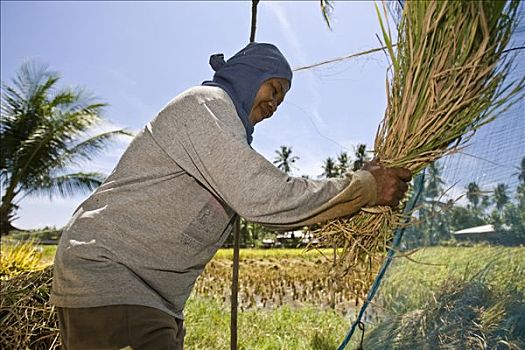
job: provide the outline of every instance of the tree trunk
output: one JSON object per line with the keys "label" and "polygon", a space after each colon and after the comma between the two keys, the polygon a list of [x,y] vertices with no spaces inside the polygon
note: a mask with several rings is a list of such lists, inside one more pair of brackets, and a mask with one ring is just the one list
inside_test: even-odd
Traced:
{"label": "tree trunk", "polygon": [[12,216],[13,216],[8,207],[5,211],[3,207],[0,210],[0,236],[4,236],[9,234],[9,232],[16,229],[11,223]]}
{"label": "tree trunk", "polygon": [[8,235],[9,231],[17,229],[11,224],[14,218],[14,211],[16,208],[16,206],[12,204],[13,199],[15,194],[7,196],[13,192],[10,192],[2,197],[2,203],[0,207],[0,236]]}

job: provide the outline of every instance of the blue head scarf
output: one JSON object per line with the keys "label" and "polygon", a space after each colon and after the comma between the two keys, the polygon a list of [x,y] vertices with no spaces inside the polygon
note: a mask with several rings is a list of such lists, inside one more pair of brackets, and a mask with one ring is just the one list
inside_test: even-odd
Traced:
{"label": "blue head scarf", "polygon": [[249,114],[252,108],[255,97],[262,83],[271,78],[283,78],[288,80],[291,85],[292,75],[292,71],[290,66],[287,61],[278,48],[271,44],[265,43],[251,43],[225,62],[223,54],[215,54],[210,57],[210,64],[215,72],[214,76],[212,81],[206,81],[201,85],[217,86],[226,91],[233,102],[246,131],[248,144],[252,143],[254,127],[249,119]]}

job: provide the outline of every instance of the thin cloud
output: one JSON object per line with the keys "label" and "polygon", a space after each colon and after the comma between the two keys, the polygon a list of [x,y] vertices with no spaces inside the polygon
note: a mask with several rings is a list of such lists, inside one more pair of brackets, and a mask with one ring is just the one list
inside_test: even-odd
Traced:
{"label": "thin cloud", "polygon": [[[290,23],[288,15],[286,10],[282,3],[278,2],[263,2],[262,5],[267,7],[276,18],[278,21],[282,32],[287,41],[295,52],[295,56],[298,58],[300,66],[309,63],[309,61],[295,31]],[[315,77],[312,71],[306,71],[300,73],[305,76],[308,87],[308,91],[311,95],[310,102],[311,100],[310,108],[317,124],[323,128],[327,127],[326,122],[321,117],[319,110],[320,108],[321,96],[318,91],[320,90],[319,84],[316,82]]]}
{"label": "thin cloud", "polygon": [[110,75],[120,82],[123,85],[127,85],[131,87],[135,87],[139,85],[137,81],[130,78],[126,75],[120,71],[115,69],[109,69],[108,71]]}

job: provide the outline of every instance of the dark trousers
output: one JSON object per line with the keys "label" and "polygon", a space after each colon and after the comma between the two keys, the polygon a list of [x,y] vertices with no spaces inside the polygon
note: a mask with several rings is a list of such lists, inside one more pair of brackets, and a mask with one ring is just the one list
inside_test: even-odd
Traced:
{"label": "dark trousers", "polygon": [[62,343],[62,348],[66,350],[115,350],[119,349],[134,350],[182,350],[185,332],[182,320],[175,318],[160,310],[148,307],[135,305],[112,305],[108,306],[87,308],[57,308],[60,332]]}

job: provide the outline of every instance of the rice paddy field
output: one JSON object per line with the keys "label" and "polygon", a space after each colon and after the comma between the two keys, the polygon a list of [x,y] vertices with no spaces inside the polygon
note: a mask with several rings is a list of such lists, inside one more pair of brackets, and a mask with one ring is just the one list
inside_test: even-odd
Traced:
{"label": "rice paddy field", "polygon": [[[464,349],[466,343],[469,349],[520,349],[525,338],[525,319],[525,247],[474,246],[470,247],[435,247],[420,249],[406,257],[397,258],[390,270],[367,319],[365,349]],[[239,349],[336,349],[355,316],[356,304],[352,281],[332,278],[328,272],[331,250],[311,251],[307,252],[296,249],[257,250],[243,249],[241,253],[239,307]],[[231,281],[232,250],[224,249],[219,251],[198,280],[186,309],[186,349],[229,349],[229,293]],[[47,246],[42,251],[42,264],[49,265],[54,253],[53,247]],[[464,333],[478,336],[462,339],[453,330],[471,327]],[[415,342],[419,339],[429,339],[435,347],[428,343]],[[353,342],[346,349],[357,349],[357,342]],[[438,332],[440,328],[447,331],[448,337]],[[1,313],[5,315],[7,305],[2,305]]]}
{"label": "rice paddy field", "polygon": [[[519,349],[525,340],[525,326],[515,327],[521,316],[525,322],[525,247],[474,246],[470,247],[428,247],[396,259],[367,318],[367,349],[422,349],[431,348],[464,349],[467,343],[471,349]],[[246,349],[335,349],[342,339],[355,315],[356,305],[350,280],[333,281],[326,272],[330,250],[305,252],[300,250],[241,250],[240,277],[240,345]],[[214,348],[212,344],[221,344],[220,349],[228,348],[229,306],[229,296],[232,250],[221,250],[198,281],[187,311],[188,349]],[[456,339],[435,339],[425,334],[415,334],[399,325],[408,323],[407,318],[415,322],[421,321],[416,317],[427,311],[436,313],[425,317],[428,324],[431,315],[447,320],[442,311],[449,315],[455,315],[460,310],[471,319],[459,318],[455,322],[465,322],[464,327],[493,320],[490,325],[497,336],[486,330],[468,330],[488,339],[475,343],[466,338],[464,342],[454,343]],[[435,344],[414,343],[413,339],[428,339]],[[438,305],[445,295],[458,297]],[[512,323],[512,332],[499,332]],[[499,345],[490,348],[490,339],[496,339]],[[396,329],[385,329],[384,324],[398,325]],[[349,344],[348,349],[356,349],[357,343]],[[459,330],[465,330],[449,321]],[[335,294],[335,307],[331,301]],[[433,331],[425,328],[422,332]]]}

